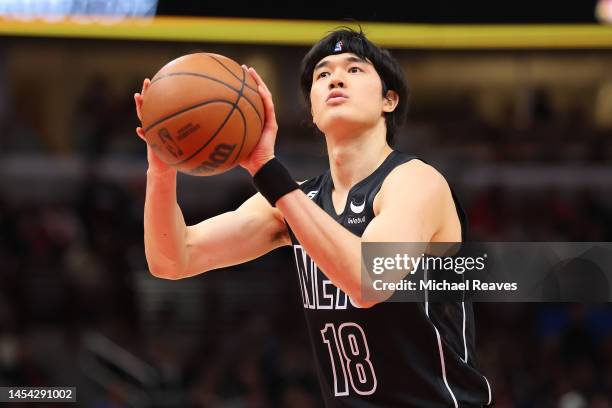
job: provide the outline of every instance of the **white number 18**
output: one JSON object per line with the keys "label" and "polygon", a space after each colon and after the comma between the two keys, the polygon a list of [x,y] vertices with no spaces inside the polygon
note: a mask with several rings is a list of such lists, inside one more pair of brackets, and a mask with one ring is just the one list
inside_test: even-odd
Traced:
{"label": "white number 18", "polygon": [[327,345],[330,356],[334,380],[334,388],[335,396],[345,396],[349,394],[349,380],[352,389],[359,395],[369,395],[375,392],[377,385],[376,375],[370,359],[370,353],[364,331],[357,323],[342,323],[337,329],[337,333],[333,323],[327,323],[321,331],[323,342]]}

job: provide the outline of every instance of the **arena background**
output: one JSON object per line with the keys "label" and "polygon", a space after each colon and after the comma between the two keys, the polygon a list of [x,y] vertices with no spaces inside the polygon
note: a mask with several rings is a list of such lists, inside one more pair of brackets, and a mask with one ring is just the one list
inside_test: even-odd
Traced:
{"label": "arena background", "polygon": [[[339,25],[360,23],[371,39],[390,49],[403,66],[411,84],[410,117],[397,140],[397,148],[425,157],[446,176],[465,204],[474,241],[612,241],[612,27],[605,26],[604,2],[542,2],[502,4],[434,2],[407,6],[406,13],[393,9],[347,10],[337,7],[280,9],[242,5],[205,7],[196,2],[160,2],[148,17],[121,17],[104,8],[106,16],[40,18],[46,9],[36,9],[37,19],[18,15],[10,2],[0,2],[0,115],[0,386],[77,386],[79,406],[104,407],[321,407],[321,403],[289,249],[280,249],[254,262],[179,281],[156,280],[148,272],[144,255],[142,221],[146,167],[145,146],[137,137],[133,93],[168,60],[195,51],[217,52],[258,69],[274,95],[280,129],[276,152],[298,180],[320,173],[327,165],[323,140],[314,133],[298,89],[298,64],[311,43]],[[612,307],[608,304],[479,303],[475,305],[479,360],[496,393],[497,407],[612,407]],[[245,171],[237,169],[217,177],[178,176],[179,201],[189,224],[232,209],[255,192]]]}

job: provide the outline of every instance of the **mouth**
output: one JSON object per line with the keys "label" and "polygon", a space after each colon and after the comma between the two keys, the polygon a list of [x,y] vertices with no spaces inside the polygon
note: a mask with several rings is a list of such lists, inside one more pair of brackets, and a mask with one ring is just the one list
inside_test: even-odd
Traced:
{"label": "mouth", "polygon": [[332,91],[328,96],[326,100],[327,103],[332,104],[340,103],[348,99],[348,94],[347,96],[344,92],[338,91]]}

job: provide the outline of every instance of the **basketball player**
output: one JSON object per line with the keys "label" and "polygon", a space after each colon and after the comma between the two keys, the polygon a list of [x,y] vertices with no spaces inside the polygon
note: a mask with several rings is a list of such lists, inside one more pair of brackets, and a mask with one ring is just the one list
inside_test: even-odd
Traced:
{"label": "basketball player", "polygon": [[[241,165],[252,175],[259,192],[234,210],[187,227],[176,199],[176,171],[160,161],[148,146],[149,164],[144,218],[146,254],[151,273],[160,278],[179,279],[254,259],[280,246],[291,245],[295,256],[302,299],[324,400],[327,407],[479,407],[492,405],[492,392],[488,381],[479,371],[475,362],[473,309],[470,303],[406,303],[373,301],[361,296],[361,242],[460,242],[465,239],[466,225],[463,210],[442,175],[429,165],[414,157],[392,149],[391,144],[406,113],[408,91],[401,67],[386,50],[377,47],[360,32],[342,29],[327,35],[309,51],[302,62],[301,85],[315,125],[325,136],[329,160],[329,170],[298,185],[273,154],[277,128],[271,93],[254,69],[245,67],[257,83],[265,108],[265,122],[262,136],[254,151]],[[143,95],[135,94],[138,114]],[[149,82],[145,80],[142,93],[146,92]],[[142,128],[136,131],[144,139]]]}

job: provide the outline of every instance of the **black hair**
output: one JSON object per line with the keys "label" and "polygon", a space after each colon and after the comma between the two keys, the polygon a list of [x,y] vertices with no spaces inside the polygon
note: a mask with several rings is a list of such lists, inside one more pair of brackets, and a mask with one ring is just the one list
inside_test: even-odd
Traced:
{"label": "black hair", "polygon": [[326,56],[343,53],[352,53],[371,62],[382,81],[382,96],[385,97],[389,89],[395,91],[399,97],[399,101],[394,111],[385,113],[385,119],[387,131],[387,143],[392,146],[396,133],[405,120],[408,109],[408,100],[409,90],[407,81],[399,62],[385,49],[377,46],[367,39],[360,27],[359,32],[348,27],[342,27],[331,32],[312,47],[302,60],[300,72],[300,85],[307,107],[310,108],[310,93],[312,85],[315,65]]}

